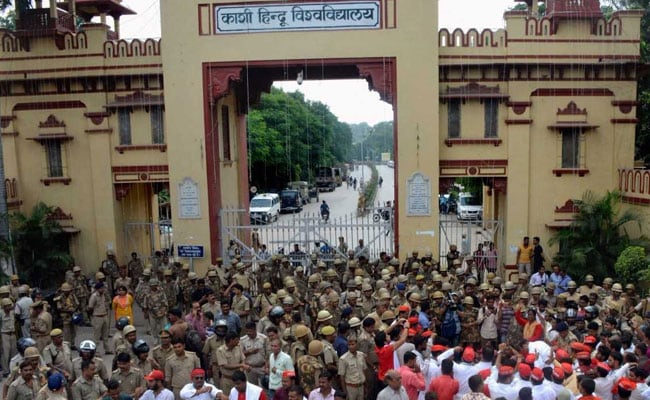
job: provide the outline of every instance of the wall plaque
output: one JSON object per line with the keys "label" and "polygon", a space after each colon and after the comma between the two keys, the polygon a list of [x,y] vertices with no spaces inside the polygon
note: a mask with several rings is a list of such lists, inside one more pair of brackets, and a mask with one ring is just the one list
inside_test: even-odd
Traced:
{"label": "wall plaque", "polygon": [[431,216],[431,187],[429,178],[418,172],[416,172],[407,180],[407,216]]}
{"label": "wall plaque", "polygon": [[188,177],[186,177],[178,184],[179,190],[179,219],[201,219],[199,192],[198,184]]}

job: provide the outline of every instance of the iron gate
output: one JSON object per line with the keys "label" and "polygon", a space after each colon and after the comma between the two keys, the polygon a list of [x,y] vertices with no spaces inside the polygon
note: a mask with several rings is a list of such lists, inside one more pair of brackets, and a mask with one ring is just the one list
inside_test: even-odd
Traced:
{"label": "iron gate", "polygon": [[485,220],[473,222],[464,222],[458,221],[455,215],[447,214],[449,215],[440,214],[440,261],[441,265],[446,265],[447,261],[447,254],[451,245],[456,245],[458,250],[462,256],[472,255],[477,249],[479,243],[483,244],[484,251],[488,249],[490,243],[494,243],[494,247],[496,254],[488,256],[487,263],[495,263],[498,271],[501,271],[501,264],[504,247],[502,223],[500,220]]}
{"label": "iron gate", "polygon": [[269,254],[288,254],[293,250],[294,244],[298,244],[306,256],[304,260],[291,260],[295,264],[304,264],[309,254],[316,253],[325,261],[331,261],[335,256],[347,257],[339,246],[339,238],[342,237],[350,250],[354,250],[360,239],[364,239],[364,245],[368,247],[371,260],[378,258],[381,252],[394,253],[394,226],[392,217],[385,219],[372,212],[365,216],[357,216],[353,214],[330,218],[327,222],[323,221],[318,213],[303,213],[283,215],[276,221],[265,225],[259,224],[242,224],[248,211],[241,209],[230,209],[226,208],[221,210],[220,214],[223,260],[229,260],[228,248],[231,240],[237,244],[243,261],[252,262],[260,258],[260,246],[265,243]]}

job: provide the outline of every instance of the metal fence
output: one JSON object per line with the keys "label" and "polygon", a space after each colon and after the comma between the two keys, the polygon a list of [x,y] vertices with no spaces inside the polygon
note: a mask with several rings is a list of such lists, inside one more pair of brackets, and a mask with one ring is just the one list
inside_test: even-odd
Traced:
{"label": "metal fence", "polygon": [[237,246],[243,261],[251,262],[263,257],[260,253],[262,244],[266,245],[268,254],[284,254],[288,256],[294,249],[294,245],[298,245],[301,251],[305,253],[304,259],[292,259],[294,265],[305,264],[309,255],[315,253],[326,262],[331,261],[337,256],[347,257],[338,239],[342,237],[348,249],[354,250],[360,239],[364,239],[364,245],[368,248],[371,260],[378,258],[381,252],[394,253],[394,227],[392,215],[382,219],[380,212],[372,212],[364,216],[352,214],[331,218],[327,221],[323,220],[318,213],[300,213],[281,216],[277,221],[266,224],[243,224],[248,210],[224,208],[220,213],[221,229],[223,248],[221,249],[224,260],[229,260],[232,254],[229,254],[229,245],[231,241]]}
{"label": "metal fence", "polygon": [[486,255],[486,263],[490,265],[496,265],[498,271],[501,271],[502,256],[505,249],[503,235],[502,222],[498,220],[487,220],[471,222],[462,222],[457,220],[455,215],[440,215],[440,261],[441,265],[446,265],[448,261],[446,257],[451,245],[456,245],[462,257],[472,255],[477,249],[479,243],[483,244],[484,251],[488,249],[490,243],[494,243],[494,248],[496,251],[496,255]]}

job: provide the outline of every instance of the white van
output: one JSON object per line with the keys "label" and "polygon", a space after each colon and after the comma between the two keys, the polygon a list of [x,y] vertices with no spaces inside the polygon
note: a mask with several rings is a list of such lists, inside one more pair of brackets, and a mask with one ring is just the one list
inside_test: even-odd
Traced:
{"label": "white van", "polygon": [[482,200],[480,198],[473,196],[469,193],[460,193],[457,205],[457,216],[458,220],[463,221],[478,221],[482,220],[483,210]]}
{"label": "white van", "polygon": [[280,198],[278,194],[270,193],[257,194],[250,202],[249,209],[251,223],[269,223],[278,219],[280,212]]}

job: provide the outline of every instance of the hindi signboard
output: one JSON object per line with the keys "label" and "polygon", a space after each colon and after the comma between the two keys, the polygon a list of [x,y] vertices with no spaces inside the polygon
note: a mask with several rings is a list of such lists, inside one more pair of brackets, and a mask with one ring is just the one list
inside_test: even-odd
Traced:
{"label": "hindi signboard", "polygon": [[330,2],[326,3],[318,2],[313,3],[287,4],[239,5],[215,6],[216,34],[284,31],[327,30],[356,29],[380,29],[380,5],[378,0],[370,1]]}
{"label": "hindi signboard", "polygon": [[190,258],[204,258],[204,246],[200,245],[177,245],[177,252],[179,257]]}
{"label": "hindi signboard", "polygon": [[188,177],[186,177],[178,184],[179,190],[179,219],[201,219],[199,192],[198,184]]}
{"label": "hindi signboard", "polygon": [[431,216],[431,192],[430,179],[417,171],[407,180],[407,216]]}

